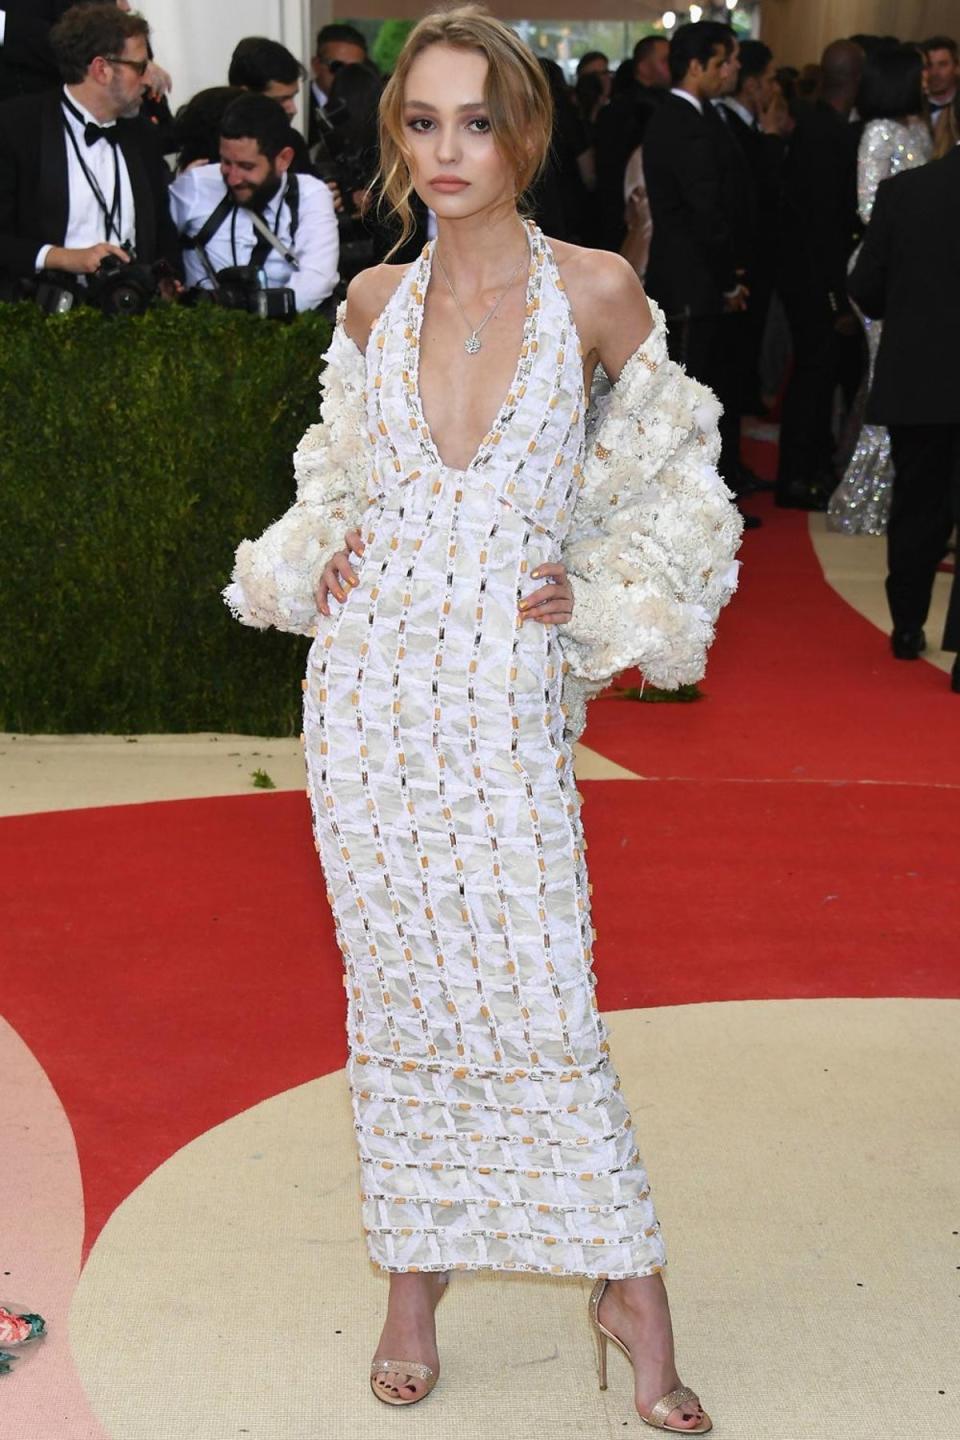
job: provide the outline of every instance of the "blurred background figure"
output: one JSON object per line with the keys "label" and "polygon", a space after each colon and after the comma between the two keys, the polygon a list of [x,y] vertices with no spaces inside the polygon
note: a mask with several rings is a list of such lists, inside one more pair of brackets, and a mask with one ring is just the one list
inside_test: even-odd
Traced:
{"label": "blurred background figure", "polygon": [[595,224],[590,233],[595,237],[590,243],[626,254],[639,275],[645,269],[652,230],[641,151],[646,126],[655,108],[665,100],[670,90],[668,43],[662,36],[642,38],[634,48],[632,61],[620,67],[610,103],[598,114],[595,145],[596,151],[597,191]]}
{"label": "blurred background figure", "polygon": [[[866,57],[857,108],[864,125],[859,145],[857,172],[858,211],[863,225],[869,224],[880,183],[901,171],[925,164],[931,158],[932,144],[928,123],[923,113],[922,58],[916,46],[879,47]],[[847,533],[884,534],[886,527],[893,473],[888,432],[883,426],[863,422],[843,478],[829,502],[828,521],[830,528]],[[873,379],[882,322],[859,315],[867,336],[868,368],[861,404],[866,404],[866,393]]]}
{"label": "blurred background figure", "polygon": [[342,206],[339,212],[341,286],[345,287],[354,274],[374,263],[375,241],[365,220],[374,201],[372,185],[378,166],[378,106],[383,83],[371,65],[363,63],[337,63],[325,105],[318,118],[318,140],[312,151],[315,172],[342,196]]}
{"label": "blurred background figure", "polygon": [[601,51],[588,51],[577,61],[576,78],[578,83],[584,76],[591,75],[596,76],[600,81],[603,99],[608,100],[611,94],[613,77],[608,56]]}
{"label": "blurred background figure", "polygon": [[794,126],[784,164],[777,287],[789,323],[793,363],[783,402],[776,494],[778,506],[824,511],[837,481],[833,460],[835,445],[832,426],[835,392],[839,383],[852,401],[862,372],[860,323],[851,308],[847,292],[847,267],[861,228],[857,210],[857,151],[861,126],[851,119],[858,95],[865,54],[859,45],[843,40],[828,45],[822,57],[820,90],[814,101],[796,100],[792,112]]}
{"label": "blurred background figure", "polygon": [[[960,229],[960,148],[955,147],[944,159],[902,173],[879,185],[865,240],[850,278],[851,294],[864,315],[884,321],[866,419],[889,428],[894,475],[887,533],[887,596],[892,620],[891,647],[896,659],[916,660],[927,646],[924,634],[936,571],[946,552],[950,534],[960,518],[960,413],[957,402],[955,336],[949,324],[931,324],[931,318],[960,314],[960,272],[957,265],[956,235]],[[960,574],[955,570],[942,649],[960,651]],[[952,691],[960,694],[960,659],[953,664]]]}
{"label": "blurred background figure", "polygon": [[[548,236],[576,243],[591,243],[583,237],[591,232],[592,196],[596,184],[595,154],[591,136],[593,128],[583,115],[572,95],[560,67],[555,61],[540,56],[539,63],[549,83],[553,100],[553,135],[551,148],[545,169],[531,190],[531,204],[534,218]],[[593,90],[593,104],[602,104],[602,87],[596,73],[588,72],[578,83],[578,95],[583,84]]]}
{"label": "blurred background figure", "polygon": [[[50,41],[51,28],[73,6],[102,2],[102,0],[1,0],[0,11],[2,22],[0,40],[0,101],[18,95],[60,88],[60,73]],[[172,87],[171,77],[154,59],[151,49],[146,77],[147,92],[142,110],[143,117],[164,129],[171,119],[166,99]],[[127,14],[135,8],[129,0],[115,0],[116,7]]]}
{"label": "blurred background figure", "polygon": [[313,147],[321,137],[320,121],[327,104],[337,71],[344,66],[369,64],[366,40],[363,33],[348,24],[332,23],[323,27],[318,33],[315,53],[311,62],[311,89],[307,136],[308,144]]}
{"label": "blurred background figure", "polygon": [[224,113],[231,102],[246,92],[235,86],[217,86],[200,91],[185,105],[177,111],[173,129],[173,146],[176,157],[175,164],[179,174],[193,166],[213,163],[219,155],[220,123]]}
{"label": "blurred background figure", "polygon": [[739,408],[742,414],[761,414],[765,406],[761,398],[760,358],[774,287],[778,258],[777,248],[782,177],[788,138],[794,125],[779,84],[772,50],[760,41],[747,40],[739,45],[739,65],[732,91],[721,100],[729,133],[742,152],[750,185],[751,228],[747,238],[746,281],[751,296],[740,338]]}
{"label": "blurred background figure", "polygon": [[294,152],[293,169],[295,173],[314,174],[307,143],[293,123],[297,115],[301,87],[306,77],[306,69],[287,48],[279,42],[266,37],[248,37],[241,40],[234,49],[228,72],[228,84],[232,87],[263,95],[277,103],[287,116],[290,127],[290,144]]}
{"label": "blurred background figure", "polygon": [[940,142],[942,137],[946,142],[941,148],[945,154],[950,142],[956,143],[958,137],[954,102],[956,98],[960,81],[960,53],[956,39],[942,35],[932,37],[923,42],[924,80],[928,113],[936,142]]}

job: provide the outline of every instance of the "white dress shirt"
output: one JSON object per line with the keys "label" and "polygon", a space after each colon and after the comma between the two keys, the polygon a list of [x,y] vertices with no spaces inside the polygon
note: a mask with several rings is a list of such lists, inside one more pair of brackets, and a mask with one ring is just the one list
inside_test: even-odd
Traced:
{"label": "white dress shirt", "polygon": [[[97,124],[104,129],[112,129],[116,121],[99,122],[72,94],[69,87],[64,87],[64,96],[82,116],[82,121],[64,107],[66,122],[75,138],[84,164],[99,186],[108,209],[114,204],[117,167],[120,180],[119,235],[115,232],[107,233],[107,221],[87,179],[70,138],[64,134],[67,162],[68,188],[68,221],[63,248],[85,248],[104,241],[120,246],[125,242],[136,248],[136,220],[134,200],[127,164],[121,150],[103,139],[87,147],[84,131],[87,123]],[[52,243],[41,248],[35,261],[37,272],[44,268]]]}
{"label": "white dress shirt", "polygon": [[703,113],[703,107],[702,103],[696,96],[685,90],[678,88],[672,88],[670,91],[671,94],[687,101],[702,115]]}
{"label": "white dress shirt", "polygon": [[734,97],[730,96],[721,99],[718,103],[722,105],[740,118],[746,126],[752,130],[759,129],[758,121],[751,111]]}
{"label": "white dress shirt", "polygon": [[[263,266],[269,288],[289,288],[294,292],[298,312],[315,308],[332,293],[338,282],[339,232],[332,195],[326,185],[312,176],[297,175],[300,194],[299,222],[295,238],[291,237],[291,216],[286,200],[287,178],[285,174],[279,192],[267,206],[261,218],[295,256],[300,268],[296,271],[271,247]],[[226,187],[218,163],[190,169],[176,179],[170,190],[171,212],[179,235],[195,236],[223,199]],[[246,210],[239,206],[234,215],[229,214],[204,248],[214,271],[249,263],[259,237]],[[184,251],[184,263],[187,285],[213,289],[197,249]]]}

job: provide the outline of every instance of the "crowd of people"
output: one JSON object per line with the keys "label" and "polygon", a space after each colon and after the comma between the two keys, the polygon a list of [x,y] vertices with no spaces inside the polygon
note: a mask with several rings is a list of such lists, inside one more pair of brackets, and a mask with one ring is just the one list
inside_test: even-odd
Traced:
{"label": "crowd of people", "polygon": [[[885,179],[921,167],[947,185],[957,163],[960,63],[955,39],[936,35],[918,43],[861,34],[829,44],[817,65],[783,68],[762,40],[740,40],[724,23],[701,22],[642,39],[615,71],[600,51],[581,56],[572,85],[556,61],[540,58],[555,102],[550,160],[527,197],[529,211],[546,235],[623,254],[667,316],[671,354],[724,403],[722,476],[740,499],[765,486],[742,462],[740,441],[742,417],[781,411],[775,499],[780,506],[829,511],[828,524],[847,533],[891,531],[891,566],[924,552],[923,579],[905,587],[919,598],[894,613],[894,652],[907,658],[922,647],[926,593],[952,528],[958,465],[953,396],[934,414],[934,382],[909,420],[889,399],[893,346],[884,360],[881,333],[889,297],[877,293],[875,245],[861,246]],[[172,115],[167,98],[171,79],[153,57],[148,26],[127,1],[7,1],[0,55],[0,297],[34,296],[48,309],[64,309],[79,298],[129,305],[152,293],[202,296],[279,318],[321,307],[331,314],[352,276],[375,262],[409,262],[436,231],[433,213],[413,195],[414,231],[403,244],[377,204],[378,104],[384,82],[356,28],[334,23],[321,30],[309,68],[276,40],[251,36],[236,45],[223,86],[203,90]],[[915,424],[937,426],[936,524],[928,502],[925,527],[894,485],[894,473],[930,466],[897,430]],[[307,78],[309,102],[302,133],[294,124]],[[140,285],[116,290],[136,269]],[[956,617],[947,628],[951,647],[960,628]],[[936,272],[934,294],[950,280]]]}

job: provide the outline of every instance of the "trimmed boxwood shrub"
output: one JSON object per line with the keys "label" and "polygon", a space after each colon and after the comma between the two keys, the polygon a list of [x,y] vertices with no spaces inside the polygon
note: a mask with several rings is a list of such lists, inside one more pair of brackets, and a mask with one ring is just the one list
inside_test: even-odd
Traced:
{"label": "trimmed boxwood shrub", "polygon": [[259,534],[293,499],[291,454],[305,427],[318,416],[318,362],[329,341],[329,322],[312,313],[287,326],[211,307],[157,307],[140,318],[105,319],[92,308],[46,319],[31,304],[0,305],[0,365],[5,398],[0,409],[0,512],[4,537],[0,572],[0,728],[25,732],[179,732],[213,730],[275,735],[298,733],[306,639],[250,629],[233,621],[220,598],[239,539]]}

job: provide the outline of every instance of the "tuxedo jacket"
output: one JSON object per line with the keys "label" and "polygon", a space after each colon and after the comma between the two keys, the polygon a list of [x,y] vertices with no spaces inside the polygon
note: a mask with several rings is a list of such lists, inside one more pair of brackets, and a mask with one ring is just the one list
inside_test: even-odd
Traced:
{"label": "tuxedo jacket", "polygon": [[73,0],[5,0],[1,7],[6,13],[5,41],[0,50],[0,100],[40,90],[58,88],[62,83],[49,41],[49,30],[70,6]]}
{"label": "tuxedo jacket", "polygon": [[786,152],[785,142],[781,137],[764,133],[747,125],[739,114],[724,106],[729,134],[739,146],[751,177],[755,207],[752,243],[751,280],[761,276],[765,282],[772,282],[777,244],[783,166]]}
{"label": "tuxedo jacket", "polygon": [[778,135],[768,134],[747,125],[739,115],[728,107],[724,107],[729,132],[741,148],[754,184],[759,219],[762,224],[771,222],[779,211],[780,191],[786,148],[785,141]]}
{"label": "tuxedo jacket", "polygon": [[850,295],[867,316],[884,320],[874,378],[866,413],[868,422],[889,425],[942,424],[960,426],[960,387],[957,382],[957,325],[947,317],[960,315],[960,259],[956,245],[960,227],[960,148],[956,147],[944,158],[886,180],[878,188],[871,220],[849,282]]}
{"label": "tuxedo jacket", "polygon": [[685,315],[693,317],[721,314],[723,293],[733,291],[737,283],[733,238],[725,201],[725,169],[713,121],[685,100],[671,94],[653,113],[646,128],[643,145],[644,169],[653,222],[650,256],[645,286],[666,312],[668,319]]}
{"label": "tuxedo jacket", "polygon": [[730,228],[737,270],[749,270],[752,265],[756,244],[758,200],[754,178],[744,150],[729,123],[734,118],[728,109],[711,104],[705,105],[704,114],[712,125],[721,164],[721,202]]}
{"label": "tuxedo jacket", "polygon": [[[60,90],[20,97],[0,105],[0,285],[8,296],[16,294],[18,278],[34,276],[37,253],[44,244],[63,245],[69,217],[67,141],[63,121]],[[179,253],[178,239],[170,215],[168,195],[169,174],[150,128],[140,120],[117,121],[118,143],[127,164],[135,204],[138,259],[148,263],[162,257],[176,265]]]}

